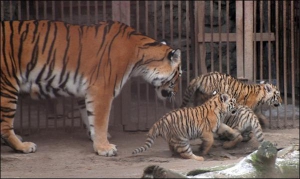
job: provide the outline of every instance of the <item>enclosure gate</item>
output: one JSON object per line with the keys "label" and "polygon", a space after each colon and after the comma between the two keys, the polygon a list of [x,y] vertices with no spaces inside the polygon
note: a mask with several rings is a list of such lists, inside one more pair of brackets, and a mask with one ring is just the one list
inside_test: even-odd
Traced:
{"label": "enclosure gate", "polygon": [[[158,100],[152,87],[139,78],[131,79],[123,88],[121,93],[113,103],[110,119],[110,128],[128,131],[146,130],[165,113],[180,106],[182,95],[189,81],[198,75],[211,71],[217,71],[224,72],[236,77],[245,79],[254,83],[260,80],[266,80],[278,86],[283,95],[284,103],[282,107],[278,109],[266,110],[265,115],[270,116],[270,128],[276,128],[299,127],[299,100],[299,71],[299,1],[274,1],[140,1],[1,1],[1,20],[20,20],[39,19],[62,20],[70,23],[89,24],[111,19],[118,20],[132,26],[137,30],[157,40],[166,39],[173,48],[180,48],[182,52],[182,63],[183,75],[180,81],[180,91],[176,96],[176,101],[171,102]],[[15,125],[16,131],[22,135],[32,133],[47,128],[55,129],[59,128],[72,129],[83,126],[75,99],[69,98],[56,99],[49,101],[35,101],[26,96],[21,96],[18,107]]]}

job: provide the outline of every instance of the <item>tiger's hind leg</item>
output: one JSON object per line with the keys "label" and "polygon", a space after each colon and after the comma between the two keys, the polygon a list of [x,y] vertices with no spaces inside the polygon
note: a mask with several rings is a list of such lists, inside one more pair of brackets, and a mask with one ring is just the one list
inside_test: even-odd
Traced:
{"label": "tiger's hind leg", "polygon": [[220,126],[220,127],[217,132],[219,135],[223,135],[230,140],[223,143],[223,148],[227,149],[235,147],[238,143],[240,143],[243,139],[242,135],[236,130],[233,129],[226,125],[227,124],[222,123]]}
{"label": "tiger's hind leg", "polygon": [[194,159],[200,161],[204,161],[204,158],[200,156],[198,156],[194,154],[193,153],[189,143],[189,140],[181,140],[173,138],[172,138],[169,143],[169,147],[171,151],[175,153],[176,152],[182,157],[186,159]]}
{"label": "tiger's hind leg", "polygon": [[[1,74],[1,137],[5,142],[6,144],[16,151],[27,153],[35,152],[37,148],[36,144],[35,144],[31,142],[23,142],[18,138],[14,132],[14,124],[13,126],[14,118],[16,113],[17,101],[18,97],[17,95],[18,93],[15,87],[13,87],[9,81],[11,81],[7,79],[6,80],[5,75]],[[10,83],[9,85],[5,85],[7,81],[8,82]]]}
{"label": "tiger's hind leg", "polygon": [[[77,102],[81,116],[82,120],[84,124],[84,126],[86,130],[87,134],[91,141],[94,141],[94,134],[95,136],[94,128],[90,126],[90,123],[88,119],[87,111],[85,103],[85,100],[83,99],[78,99]],[[110,140],[111,136],[109,133],[108,134],[107,132],[107,136]]]}

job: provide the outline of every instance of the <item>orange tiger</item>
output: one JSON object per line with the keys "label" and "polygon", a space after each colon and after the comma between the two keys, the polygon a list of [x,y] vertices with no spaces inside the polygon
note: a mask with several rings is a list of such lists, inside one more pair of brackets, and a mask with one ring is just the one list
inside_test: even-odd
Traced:
{"label": "orange tiger", "polygon": [[225,148],[241,141],[242,139],[241,134],[234,131],[232,129],[222,122],[224,117],[229,113],[233,113],[234,115],[237,106],[235,98],[225,93],[223,94],[217,94],[208,100],[202,105],[194,107],[186,107],[174,110],[166,114],[152,126],[147,135],[148,136],[144,145],[134,150],[131,154],[136,154],[144,151],[151,147],[157,137],[160,136],[164,138],[168,142],[170,150],[175,153],[179,153],[182,158],[193,159],[201,161],[205,160],[202,156],[198,156],[193,153],[189,143],[189,140],[200,138],[203,142],[200,148],[203,155],[206,155],[210,149],[214,141],[213,134],[222,134],[227,132],[230,133],[230,141],[224,143],[223,145]]}
{"label": "orange tiger", "polygon": [[183,101],[181,107],[187,106],[191,100],[195,100],[193,106],[196,106],[201,104],[212,96],[214,92],[221,93],[227,93],[233,95],[236,99],[238,104],[247,106],[252,109],[259,119],[260,124],[264,127],[268,123],[267,119],[260,111],[259,107],[264,106],[272,106],[277,107],[281,105],[282,99],[279,91],[276,86],[267,83],[265,84],[247,84],[229,75],[224,73],[214,72],[209,73],[200,75],[192,80],[189,84],[184,94]]}
{"label": "orange tiger", "polygon": [[88,119],[87,123],[93,140],[93,148],[98,155],[107,156],[112,156],[117,154],[116,146],[108,142],[107,135],[110,111],[113,99],[117,96],[128,79],[139,76],[152,85],[156,87],[156,91],[159,98],[164,99],[171,97],[177,92],[179,77],[181,73],[181,51],[170,47],[138,32],[128,25],[115,21],[108,21],[88,26],[71,24],[59,21],[39,20],[30,20],[26,21],[2,21],[0,26],[1,38],[1,136],[14,150],[26,153],[35,152],[37,148],[36,144],[29,142],[22,142],[15,136],[13,124],[17,106],[18,96],[21,92],[30,93],[32,97],[46,99],[61,96],[69,96],[84,97]]}

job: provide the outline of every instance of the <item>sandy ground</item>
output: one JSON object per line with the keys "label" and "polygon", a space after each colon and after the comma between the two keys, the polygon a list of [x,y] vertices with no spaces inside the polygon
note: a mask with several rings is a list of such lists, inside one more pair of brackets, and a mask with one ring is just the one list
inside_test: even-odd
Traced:
{"label": "sandy ground", "polygon": [[[23,177],[32,178],[50,177],[93,178],[121,178],[139,178],[142,174],[144,168],[153,164],[161,166],[178,172],[185,173],[194,169],[218,166],[237,163],[245,156],[257,149],[258,144],[255,138],[246,143],[241,143],[237,148],[229,150],[225,150],[221,148],[221,141],[216,141],[208,156],[204,156],[205,161],[201,162],[193,160],[184,159],[172,155],[168,148],[167,143],[161,138],[157,139],[151,149],[143,153],[136,155],[130,153],[137,147],[141,146],[145,142],[146,132],[128,132],[110,131],[113,137],[110,142],[116,144],[118,148],[118,155],[114,157],[106,157],[98,156],[93,152],[92,143],[87,137],[84,129],[72,130],[52,130],[44,130],[39,133],[28,136],[23,136],[24,140],[34,142],[38,145],[38,149],[36,153],[26,154],[15,153],[12,149],[6,146],[1,145],[1,178]],[[275,130],[265,129],[265,139],[277,144],[278,148],[286,147],[290,144],[299,143],[299,127],[293,129]],[[198,145],[200,141],[192,141],[193,145],[194,153],[197,154]]]}

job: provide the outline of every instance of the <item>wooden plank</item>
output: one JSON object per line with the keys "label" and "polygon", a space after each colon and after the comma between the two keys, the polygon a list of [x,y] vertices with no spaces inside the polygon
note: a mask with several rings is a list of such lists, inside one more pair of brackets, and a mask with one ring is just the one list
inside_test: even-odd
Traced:
{"label": "wooden plank", "polygon": [[[203,39],[203,35],[200,33],[198,33],[198,41],[199,43],[206,42],[211,42],[211,38],[214,43],[215,42],[219,42],[219,41],[223,42],[227,42],[227,33],[221,33],[221,37],[219,37],[219,33],[212,33],[212,36],[214,37],[211,37],[211,33],[205,33]],[[269,36],[270,34],[270,41],[275,41],[275,34],[273,33],[262,33],[262,41],[268,41]],[[229,41],[230,42],[236,42],[236,33],[228,33]],[[260,36],[256,36],[256,38],[252,37],[253,41],[260,41]]]}

